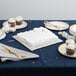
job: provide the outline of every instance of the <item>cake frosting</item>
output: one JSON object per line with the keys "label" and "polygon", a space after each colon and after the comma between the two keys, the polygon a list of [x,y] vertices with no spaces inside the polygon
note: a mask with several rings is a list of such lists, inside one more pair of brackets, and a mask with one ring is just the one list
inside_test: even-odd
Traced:
{"label": "cake frosting", "polygon": [[66,48],[71,50],[75,50],[75,45],[74,44],[70,44],[66,46]]}
{"label": "cake frosting", "polygon": [[72,39],[68,39],[67,41],[66,39],[66,44],[71,44],[69,45],[74,44],[75,44],[75,41]]}
{"label": "cake frosting", "polygon": [[16,18],[11,18],[7,21],[10,23],[16,22],[15,19]]}
{"label": "cake frosting", "polygon": [[69,39],[67,40],[66,41],[66,54],[69,55],[73,55],[75,53],[76,45],[74,40],[73,39]]}
{"label": "cake frosting", "polygon": [[23,17],[19,16],[15,18],[17,22],[18,21],[23,21]]}
{"label": "cake frosting", "polygon": [[27,44],[27,45],[31,47],[35,47],[40,46],[46,44],[50,41],[51,41],[52,38],[52,41],[57,38],[58,40],[58,37],[50,31],[47,29],[43,27],[38,27],[40,28],[35,28],[32,30],[21,33],[18,33],[17,36],[23,38],[21,39],[25,39],[24,40]]}

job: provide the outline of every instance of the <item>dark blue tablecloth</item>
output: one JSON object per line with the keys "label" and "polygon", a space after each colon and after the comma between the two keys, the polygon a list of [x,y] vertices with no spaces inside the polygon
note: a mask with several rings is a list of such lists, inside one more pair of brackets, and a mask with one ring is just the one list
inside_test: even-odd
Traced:
{"label": "dark blue tablecloth", "polygon": [[[66,67],[64,68],[71,67],[76,67],[76,59],[68,58],[63,56],[58,53],[58,46],[63,43],[62,41],[62,43],[58,43],[54,45],[43,48],[33,51],[33,53],[35,53],[41,56],[39,57],[41,58],[36,59],[32,59],[31,61],[31,59],[27,60],[24,60],[15,62],[11,62],[7,61],[9,62],[3,62],[5,63],[1,62],[0,63],[0,68],[41,68],[39,67],[43,68],[47,67],[48,68],[61,68]],[[28,27],[23,29],[17,30],[16,32],[12,33],[8,33],[5,39],[1,40],[0,42],[11,46],[17,48],[29,51],[29,49],[28,49],[15,40],[12,38],[12,36],[17,34],[19,32],[34,29],[32,28],[43,26],[44,28],[43,22],[45,21],[43,20],[27,20],[28,24]],[[69,23],[71,25],[75,23],[76,23],[76,21],[74,20],[69,20],[71,21],[65,20],[62,21]],[[0,29],[2,27],[2,23],[5,21],[1,20],[0,21]],[[53,32],[58,35],[57,33],[59,32],[57,31],[53,31]],[[64,41],[66,40],[60,36],[59,37]],[[9,40],[14,40],[13,42],[9,42]],[[67,32],[69,31],[67,30],[66,30]]]}

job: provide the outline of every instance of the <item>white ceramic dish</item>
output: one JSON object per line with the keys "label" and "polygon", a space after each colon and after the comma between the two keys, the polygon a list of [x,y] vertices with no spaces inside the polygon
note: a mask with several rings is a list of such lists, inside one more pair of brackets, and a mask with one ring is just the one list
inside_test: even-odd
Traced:
{"label": "white ceramic dish", "polygon": [[[17,25],[16,24],[15,29],[21,29],[27,27],[27,22],[23,21],[22,24],[23,25]],[[7,23],[9,27],[8,21],[5,21],[3,24],[3,26],[6,26]]]}
{"label": "white ceramic dish", "polygon": [[69,28],[69,24],[65,22],[59,21],[49,21],[51,22],[45,21],[44,24],[46,28],[53,30],[65,30]]}
{"label": "white ceramic dish", "polygon": [[76,50],[74,55],[67,55],[66,52],[66,44],[64,43],[65,44],[61,44],[58,49],[58,52],[62,55],[67,56],[65,57],[76,58]]}
{"label": "white ceramic dish", "polygon": [[6,33],[0,29],[0,33],[1,31],[2,33],[0,36],[0,40],[4,39],[6,37]]}
{"label": "white ceramic dish", "polygon": [[4,49],[2,46],[9,48],[18,52],[21,52],[25,54],[25,58],[22,59],[26,59],[37,58],[40,56],[38,55],[33,53],[23,50],[11,47],[4,44],[0,43],[0,57],[3,59],[12,60],[17,61],[15,60],[20,60],[18,57],[13,54],[5,52],[3,49]]}

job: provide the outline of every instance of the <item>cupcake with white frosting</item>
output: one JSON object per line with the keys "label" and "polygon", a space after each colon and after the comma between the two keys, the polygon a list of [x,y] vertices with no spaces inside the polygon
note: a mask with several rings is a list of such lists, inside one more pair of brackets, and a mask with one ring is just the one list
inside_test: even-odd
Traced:
{"label": "cupcake with white frosting", "polygon": [[8,22],[10,25],[10,27],[15,27],[16,23],[15,18],[10,18],[8,21]]}
{"label": "cupcake with white frosting", "polygon": [[15,18],[16,22],[16,25],[21,25],[23,21],[23,17],[19,16]]}
{"label": "cupcake with white frosting", "polygon": [[73,39],[69,39],[67,40],[66,41],[66,54],[69,55],[73,55],[75,53],[76,45],[74,40]]}
{"label": "cupcake with white frosting", "polygon": [[69,55],[73,55],[75,52],[75,45],[71,44],[70,44],[66,46],[66,54]]}
{"label": "cupcake with white frosting", "polygon": [[75,41],[73,39],[69,39],[67,40],[66,41],[67,46],[68,45],[75,44]]}

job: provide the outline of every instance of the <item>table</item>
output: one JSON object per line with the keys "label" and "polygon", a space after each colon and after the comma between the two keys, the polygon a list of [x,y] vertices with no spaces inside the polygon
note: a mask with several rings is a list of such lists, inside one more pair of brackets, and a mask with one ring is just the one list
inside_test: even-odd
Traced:
{"label": "table", "polygon": [[[3,63],[4,62],[0,62],[0,69],[19,69],[23,68],[26,69],[27,67],[27,69],[31,68],[29,69],[35,68],[36,69],[41,68],[45,69],[43,68],[48,68],[52,69],[57,68],[76,68],[76,59],[73,59],[66,57],[63,56],[58,53],[58,46],[63,43],[64,43],[65,39],[60,36],[58,37],[60,38],[64,41],[63,42],[55,44],[55,45],[50,46],[39,49],[35,51],[32,52],[35,53],[41,56],[39,57],[41,58],[36,59],[32,59],[19,61],[15,62],[8,62],[10,61]],[[28,49],[12,38],[12,36],[17,34],[18,33],[22,31],[22,32],[25,31],[33,29],[34,27],[38,27],[43,26],[44,28],[43,22],[46,20],[27,20],[28,24],[28,27],[24,28],[25,29],[20,29],[13,33],[8,33],[5,39],[1,40],[0,42],[11,46],[17,48],[29,51],[29,49]],[[68,23],[69,23],[69,25],[75,24],[76,22],[75,20],[60,20]],[[2,27],[2,23],[6,20],[0,20],[0,29]],[[53,31],[54,33],[58,35],[58,31]],[[13,42],[9,42],[9,40],[13,40]],[[67,32],[70,30],[66,30]]]}

